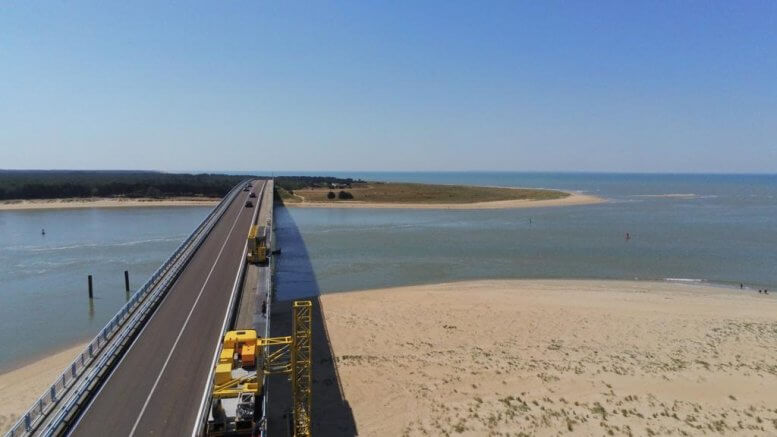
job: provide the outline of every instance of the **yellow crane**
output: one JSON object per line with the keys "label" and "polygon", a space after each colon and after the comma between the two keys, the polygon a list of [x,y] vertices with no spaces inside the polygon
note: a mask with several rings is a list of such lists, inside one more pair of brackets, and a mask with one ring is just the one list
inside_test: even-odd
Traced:
{"label": "yellow crane", "polygon": [[294,433],[294,437],[309,437],[311,433],[312,393],[312,362],[311,358],[312,352],[312,301],[294,301],[293,306],[293,330],[292,357],[291,361],[292,367],[292,378]]}
{"label": "yellow crane", "polygon": [[[257,336],[255,330],[228,331],[224,337],[221,354],[215,370],[212,397],[212,420],[209,420],[207,435],[212,436],[243,435],[255,425],[256,418],[246,411],[257,411],[259,395],[262,391],[262,378],[258,375],[289,375],[292,388],[293,437],[311,437],[312,399],[312,301],[294,301],[292,307],[293,313],[292,336],[263,338]],[[222,404],[222,400],[235,398],[236,402]]]}
{"label": "yellow crane", "polygon": [[256,264],[267,263],[267,228],[263,226],[252,225],[248,235],[248,243],[247,258],[248,262]]}

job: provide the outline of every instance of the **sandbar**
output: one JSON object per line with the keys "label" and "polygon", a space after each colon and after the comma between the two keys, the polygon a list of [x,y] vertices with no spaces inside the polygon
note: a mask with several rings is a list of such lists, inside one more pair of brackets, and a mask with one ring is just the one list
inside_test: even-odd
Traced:
{"label": "sandbar", "polygon": [[321,295],[321,304],[343,392],[352,409],[360,436],[493,435],[696,435],[700,434],[777,435],[777,298],[748,290],[730,290],[706,285],[632,281],[551,280],[484,280]]}
{"label": "sandbar", "polygon": [[559,206],[586,205],[604,203],[605,199],[592,195],[570,192],[569,196],[559,199],[537,200],[517,199],[467,203],[406,203],[346,201],[342,200],[327,202],[304,201],[300,202],[286,202],[284,206],[291,207],[314,208],[374,208],[397,209],[426,209],[449,210],[473,210],[529,208]]}

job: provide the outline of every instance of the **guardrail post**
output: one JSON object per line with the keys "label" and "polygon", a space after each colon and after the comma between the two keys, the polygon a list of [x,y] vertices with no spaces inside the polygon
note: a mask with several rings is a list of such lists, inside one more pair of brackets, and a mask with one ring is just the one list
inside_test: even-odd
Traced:
{"label": "guardrail post", "polygon": [[[119,335],[124,324],[129,322],[132,328],[150,312],[150,304],[158,302],[171,283],[170,272],[179,270],[192,255],[193,248],[200,245],[205,235],[215,227],[214,218],[222,216],[240,191],[241,183],[226,196],[218,207],[213,209],[192,234],[176,249],[174,253],[151,277],[147,282],[129,298],[128,271],[125,271],[125,290],[127,294],[125,306],[108,322],[80,356],[80,368],[86,369],[86,362],[97,358],[99,353],[109,343],[109,337],[113,335],[121,341],[124,337]],[[6,435],[12,437],[33,432],[32,425],[43,414],[46,408],[53,410],[57,402],[66,399],[67,388],[78,381],[79,357],[72,362],[69,373],[66,368],[59,378],[25,414]],[[93,300],[93,276],[88,274],[89,298]],[[65,415],[73,406],[67,406],[54,418],[54,422],[63,420],[60,416]],[[88,373],[82,372],[89,381],[98,373],[93,370]],[[97,368],[104,366],[108,357],[104,356],[96,365]],[[77,396],[81,396],[84,386],[77,390]],[[130,322],[130,311],[137,311]],[[68,374],[71,374],[71,384],[67,383]],[[58,391],[62,392],[63,397],[58,400]],[[50,401],[45,400],[46,393],[50,396]],[[88,351],[89,357],[85,356]]]}

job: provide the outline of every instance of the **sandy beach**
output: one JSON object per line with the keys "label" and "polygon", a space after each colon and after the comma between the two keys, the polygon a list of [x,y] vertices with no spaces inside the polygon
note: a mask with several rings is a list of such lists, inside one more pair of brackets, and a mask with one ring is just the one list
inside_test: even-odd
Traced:
{"label": "sandy beach", "polygon": [[585,205],[602,203],[607,200],[596,196],[578,193],[571,193],[568,197],[559,199],[541,200],[528,200],[524,199],[466,203],[406,203],[345,201],[317,202],[310,201],[296,202],[286,202],[285,206],[292,207],[315,208],[371,208],[404,209],[470,210],[527,208],[559,206]]}
{"label": "sandy beach", "polygon": [[206,198],[189,197],[185,198],[171,198],[163,199],[141,198],[94,198],[60,199],[23,200],[13,201],[0,201],[0,211],[30,210],[61,209],[104,208],[131,207],[166,207],[189,206],[214,206],[221,200],[218,198]]}
{"label": "sandy beach", "polygon": [[54,354],[38,361],[33,362],[5,373],[0,374],[0,433],[6,432],[18,419],[45,391],[86,346],[86,344],[80,344]]}
{"label": "sandy beach", "polygon": [[752,291],[661,282],[530,280],[494,280],[418,286],[323,295],[321,301],[344,394],[353,410],[359,436],[486,435],[689,435],[712,434],[743,435],[777,435],[777,298]]}
{"label": "sandy beach", "polygon": [[[323,295],[321,304],[343,392],[353,411],[359,436],[408,435],[512,435],[776,435],[777,428],[777,298],[748,290],[740,291],[700,285],[659,282],[559,280],[484,280]],[[6,431],[85,346],[80,345],[0,375],[0,432]]]}

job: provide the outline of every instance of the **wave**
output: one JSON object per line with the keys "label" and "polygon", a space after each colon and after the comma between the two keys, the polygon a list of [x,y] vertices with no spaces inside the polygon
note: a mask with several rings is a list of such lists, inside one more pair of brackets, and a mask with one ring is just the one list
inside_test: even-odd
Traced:
{"label": "wave", "polygon": [[708,194],[684,193],[666,193],[664,194],[641,194],[631,195],[631,197],[646,198],[658,198],[681,199],[702,199],[717,198],[720,196],[712,194]]}
{"label": "wave", "polygon": [[58,246],[16,246],[6,247],[5,250],[15,250],[33,252],[45,252],[71,250],[82,249],[108,248],[113,247],[128,247],[146,244],[160,243],[179,242],[184,240],[185,236],[178,236],[176,237],[168,237],[129,241],[124,242],[98,243],[74,244]]}
{"label": "wave", "polygon": [[649,194],[633,195],[633,197],[638,197],[659,198],[693,198],[702,197],[697,194],[693,193],[668,193],[664,194]]}
{"label": "wave", "polygon": [[702,279],[692,278],[664,278],[664,281],[672,282],[693,283],[701,283],[706,282],[706,281]]}

